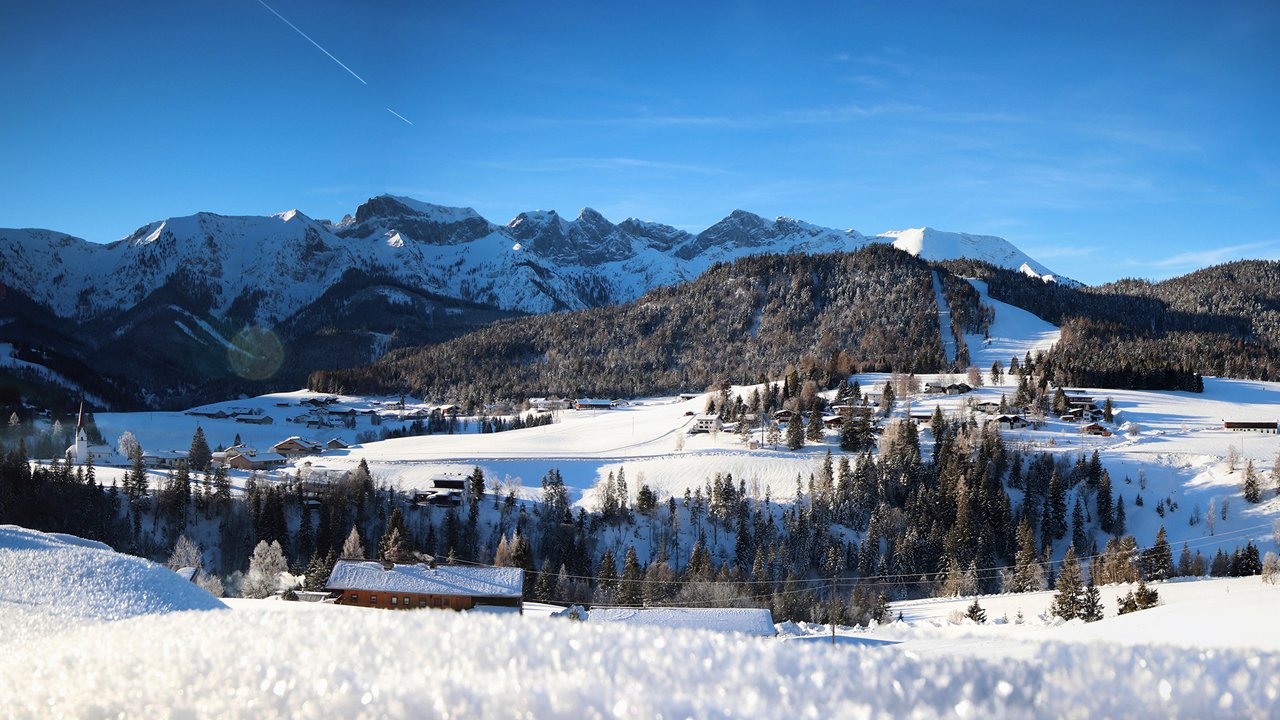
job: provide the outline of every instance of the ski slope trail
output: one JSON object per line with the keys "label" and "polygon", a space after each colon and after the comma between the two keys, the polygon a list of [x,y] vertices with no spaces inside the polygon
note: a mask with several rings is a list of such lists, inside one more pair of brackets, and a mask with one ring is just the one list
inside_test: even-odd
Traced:
{"label": "ski slope trail", "polygon": [[1060,340],[1060,328],[1019,307],[991,298],[986,281],[968,279],[969,283],[980,293],[980,303],[992,307],[996,315],[985,337],[978,334],[965,334],[965,340],[969,349],[971,364],[987,370],[995,360],[1007,367],[1014,356],[1021,361],[1029,353],[1033,355],[1040,351],[1048,351]]}

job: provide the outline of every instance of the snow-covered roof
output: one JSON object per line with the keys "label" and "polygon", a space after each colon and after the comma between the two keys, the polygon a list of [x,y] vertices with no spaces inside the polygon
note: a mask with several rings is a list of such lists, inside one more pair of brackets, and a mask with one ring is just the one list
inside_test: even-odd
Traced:
{"label": "snow-covered roof", "polygon": [[653,608],[601,608],[590,611],[588,621],[594,623],[608,623],[669,628],[704,629],[722,632],[736,632],[755,636],[772,637],[777,633],[769,609],[739,608],[697,608],[657,607]]}
{"label": "snow-covered roof", "polygon": [[353,590],[490,597],[521,597],[523,588],[523,570],[518,568],[442,565],[432,568],[425,564],[397,564],[386,570],[381,562],[340,560],[335,566],[326,585],[329,590]]}

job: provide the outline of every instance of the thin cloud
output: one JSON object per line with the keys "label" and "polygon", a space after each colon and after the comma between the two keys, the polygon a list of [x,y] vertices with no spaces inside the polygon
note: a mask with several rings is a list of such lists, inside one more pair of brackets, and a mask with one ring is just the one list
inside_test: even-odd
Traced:
{"label": "thin cloud", "polygon": [[262,0],[257,0],[259,3],[327,56],[363,84],[368,85],[366,81],[331,53],[296,26],[286,18]]}
{"label": "thin cloud", "polygon": [[1094,254],[1101,248],[1094,246],[1065,245],[1065,246],[1028,247],[1025,252],[1038,259],[1069,258],[1089,256]]}
{"label": "thin cloud", "polygon": [[489,168],[519,172],[562,172],[588,169],[609,170],[632,169],[665,171],[712,175],[730,175],[729,171],[721,168],[694,164],[674,163],[627,157],[567,157],[563,158],[547,158],[525,163],[515,163],[507,161],[481,163]]}
{"label": "thin cloud", "polygon": [[522,118],[517,121],[522,126],[537,124],[555,126],[583,126],[659,128],[670,127],[699,127],[754,130],[793,126],[847,123],[882,115],[919,113],[925,109],[920,106],[896,103],[874,105],[848,105],[753,115],[641,115],[597,118],[561,117]]}
{"label": "thin cloud", "polygon": [[1146,264],[1164,268],[1201,267],[1247,258],[1260,259],[1268,259],[1280,254],[1280,243],[1274,240],[1239,244],[1197,251],[1186,252]]}
{"label": "thin cloud", "polygon": [[387,106],[386,110],[393,115],[406,123],[411,126],[415,124],[400,114],[388,107]]}

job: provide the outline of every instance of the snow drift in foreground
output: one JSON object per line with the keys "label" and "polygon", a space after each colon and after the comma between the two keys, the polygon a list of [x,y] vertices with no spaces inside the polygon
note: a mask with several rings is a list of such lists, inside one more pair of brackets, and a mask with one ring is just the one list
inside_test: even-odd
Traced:
{"label": "snow drift in foreground", "polygon": [[[62,624],[75,620],[112,620],[159,613],[226,608],[224,604],[202,589],[164,567],[140,558],[114,552],[104,544],[67,535],[44,533],[12,525],[0,526],[0,615],[11,617],[22,612],[48,614]],[[10,622],[0,622],[1,629]]]}
{"label": "snow drift in foreground", "polygon": [[991,661],[962,657],[922,658],[890,648],[820,646],[705,632],[595,626],[567,621],[429,611],[296,612],[265,602],[262,608],[215,613],[181,613],[95,624],[32,644],[0,648],[0,697],[8,698],[8,714],[19,717],[152,716],[269,717],[842,717],[1170,717],[1263,716],[1275,713],[1280,696],[1280,655],[1254,652],[1047,643],[1034,661]]}

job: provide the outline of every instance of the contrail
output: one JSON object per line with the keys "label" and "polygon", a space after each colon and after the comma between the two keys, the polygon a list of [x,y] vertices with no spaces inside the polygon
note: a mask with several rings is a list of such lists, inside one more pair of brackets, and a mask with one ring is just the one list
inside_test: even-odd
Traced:
{"label": "contrail", "polygon": [[388,107],[387,106],[386,110],[398,118],[412,126],[415,124],[409,120],[395,111]]}
{"label": "contrail", "polygon": [[261,5],[275,15],[326,55],[363,84],[368,85],[366,81],[357,74],[319,44],[294,25],[287,19],[262,0],[257,0]]}

